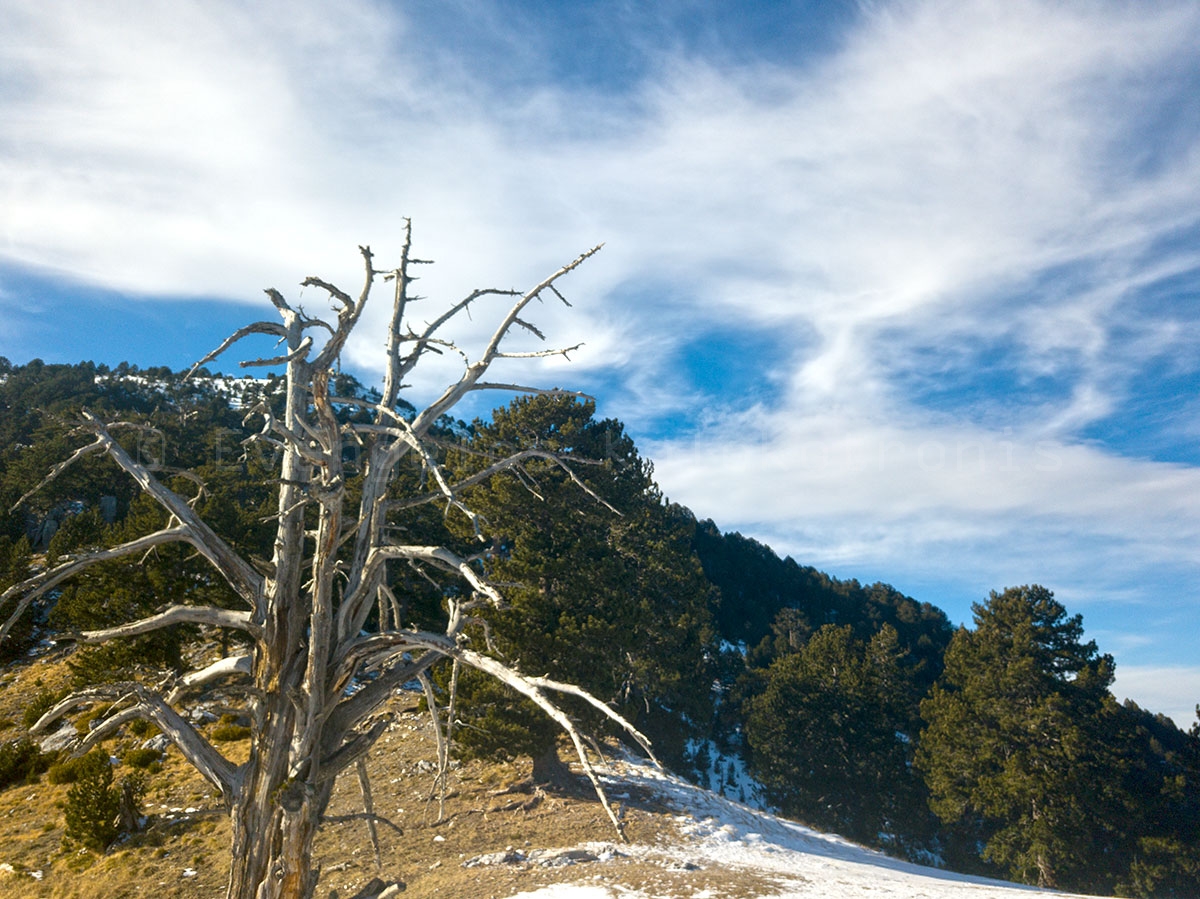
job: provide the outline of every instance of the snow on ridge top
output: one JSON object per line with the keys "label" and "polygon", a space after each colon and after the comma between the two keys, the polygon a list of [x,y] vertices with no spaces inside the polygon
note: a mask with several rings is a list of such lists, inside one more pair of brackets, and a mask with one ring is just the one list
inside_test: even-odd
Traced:
{"label": "snow on ridge top", "polygon": [[111,371],[95,375],[94,380],[97,385],[117,384],[125,382],[165,396],[170,396],[170,388],[189,387],[195,390],[224,398],[231,409],[242,409],[248,396],[257,399],[267,395],[277,384],[269,378],[251,376],[193,375],[184,382],[180,377],[172,375],[169,379],[147,374],[141,371],[135,372]]}

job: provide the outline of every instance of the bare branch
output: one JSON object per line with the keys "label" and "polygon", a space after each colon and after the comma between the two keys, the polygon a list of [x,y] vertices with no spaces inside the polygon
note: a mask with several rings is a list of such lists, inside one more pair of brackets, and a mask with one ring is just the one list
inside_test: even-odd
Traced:
{"label": "bare branch", "polygon": [[94,442],[78,449],[67,459],[54,466],[51,470],[38,484],[25,494],[10,508],[9,512],[15,512],[28,499],[56,478],[77,461],[89,455],[99,452],[104,452],[106,448],[105,443],[101,438],[97,438]]}
{"label": "bare branch", "polygon": [[368,820],[384,824],[397,834],[403,836],[405,831],[392,821],[385,817],[379,815],[373,814],[369,816],[364,813],[355,813],[357,814],[334,815],[323,815],[321,819],[322,823],[344,823],[361,820]]}
{"label": "bare branch", "polygon": [[[564,730],[572,742],[584,773],[589,779],[597,796],[621,838],[626,839],[623,826],[609,801],[600,779],[591,764],[583,739],[571,719],[542,693],[543,686],[549,690],[554,682],[538,683],[496,660],[460,646],[443,636],[413,632],[410,637],[415,642],[425,642],[431,649],[461,661],[490,675],[532,701]],[[640,744],[644,738],[634,727],[615,711],[608,709],[605,713],[632,735],[636,734]]]}
{"label": "bare branch", "polygon": [[[485,482],[499,473],[515,470],[524,462],[530,459],[542,459],[553,463],[560,467],[585,494],[617,515],[622,514],[600,497],[573,472],[563,457],[551,452],[535,449],[530,449],[517,452],[496,462],[484,469],[451,485],[450,489],[455,495],[467,489]],[[426,504],[443,496],[441,491],[424,494],[406,499],[391,500],[386,504],[389,511],[410,508]],[[574,457],[569,460],[572,464],[593,465],[601,465],[599,461]]]}
{"label": "bare branch", "polygon": [[161,530],[114,547],[95,551],[72,559],[9,588],[0,597],[0,608],[13,597],[20,597],[17,607],[0,628],[0,640],[4,639],[28,606],[41,596],[75,574],[96,564],[136,554],[156,546],[173,542],[193,543],[187,527],[180,526]]}
{"label": "bare branch", "polygon": [[[285,318],[290,315],[295,315],[294,311],[277,289],[269,288],[264,291],[272,303],[276,308]],[[286,339],[286,328],[282,336]],[[282,327],[277,324],[274,327]]]}
{"label": "bare branch", "polygon": [[110,628],[83,632],[77,635],[79,643],[96,644],[118,638],[135,636],[184,623],[198,624],[242,630],[255,636],[261,635],[261,629],[252,622],[250,612],[229,610],[206,606],[175,605],[160,613],[143,619]]}
{"label": "bare branch", "polygon": [[385,665],[388,659],[410,648],[404,637],[404,630],[359,637],[344,649],[341,657],[330,678],[331,692],[340,693],[349,683],[357,671],[367,670]]}
{"label": "bare branch", "polygon": [[101,721],[93,727],[75,743],[73,755],[77,756],[85,753],[116,733],[122,726],[135,720],[148,720],[148,716],[138,704],[124,709],[119,709],[119,700]]}
{"label": "bare branch", "polygon": [[348,295],[334,287],[316,279],[308,279],[308,283],[318,284],[324,289],[328,290],[344,304],[338,314],[338,326],[313,363],[314,370],[327,372],[338,358],[345,343],[365,308],[376,273],[373,267],[373,255],[369,247],[360,246],[359,250],[364,262],[364,283],[357,303],[350,299]]}
{"label": "bare branch", "polygon": [[343,306],[349,307],[353,307],[354,303],[350,296],[332,284],[316,276],[309,276],[301,282],[302,286],[316,286],[322,288],[332,296],[341,302]]}
{"label": "bare branch", "polygon": [[400,265],[393,274],[395,281],[392,315],[389,324],[386,352],[385,377],[382,398],[376,421],[381,423],[384,415],[391,415],[401,384],[400,358],[399,351],[401,340],[400,332],[403,322],[408,299],[408,287],[410,280],[408,269],[410,258],[412,227],[411,219],[405,218],[405,235],[402,248]]}
{"label": "bare branch", "polygon": [[369,835],[372,844],[377,872],[382,870],[382,860],[380,844],[376,824],[376,819],[365,755],[357,760],[356,766],[360,790],[364,804],[364,815],[367,823]]}
{"label": "bare branch", "polygon": [[336,334],[336,329],[327,322],[320,318],[312,317],[302,316],[301,326],[302,330],[307,330],[311,328],[320,328],[328,332],[331,336]]}
{"label": "bare branch", "polygon": [[541,396],[562,397],[562,396],[588,400],[596,400],[593,395],[580,391],[574,391],[555,388],[536,388],[524,385],[492,382],[477,382],[471,389],[475,391],[492,390]]}
{"label": "bare branch", "polygon": [[349,739],[330,755],[322,759],[318,781],[333,779],[340,772],[366,755],[374,744],[386,730],[389,723],[388,719],[382,718],[376,721],[366,732],[352,732]]}
{"label": "bare branch", "polygon": [[558,289],[554,284],[549,284],[549,288],[562,303],[567,307],[571,307],[572,305]]}
{"label": "bare branch", "polygon": [[417,678],[423,689],[434,731],[437,757],[437,765],[432,793],[439,794],[439,812],[437,820],[441,822],[444,816],[444,802],[447,789],[447,775],[449,768],[449,757],[450,737],[446,732],[451,725],[452,720],[448,715],[445,729],[442,724],[441,713],[432,682],[427,672],[421,672]]}
{"label": "bare branch", "polygon": [[426,329],[419,335],[412,335],[410,339],[414,340],[414,346],[398,367],[397,372],[398,378],[404,376],[413,368],[430,345],[435,342],[433,336],[443,325],[461,313],[468,310],[473,302],[486,296],[521,296],[520,291],[489,288],[476,290],[453,306],[431,323],[427,324]]}
{"label": "bare branch", "polygon": [[516,359],[543,358],[560,355],[568,359],[568,354],[576,351],[585,344],[580,343],[573,346],[559,349],[522,352],[499,352],[495,353],[494,358],[501,359]]}
{"label": "bare branch", "polygon": [[[503,597],[472,568],[467,561],[445,547],[430,546],[391,545],[376,548],[368,562],[369,568],[373,569],[389,560],[420,560],[459,574],[469,583],[474,590],[491,600],[496,606],[504,605]],[[363,583],[368,582],[371,578],[364,578]]]}
{"label": "bare branch", "polygon": [[[392,654],[394,661],[383,673],[351,696],[341,699],[326,722],[326,733],[331,735],[344,733],[360,724],[391,698],[395,689],[412,680],[444,656],[438,651],[428,651],[428,642],[414,643],[407,637],[408,631],[396,634],[376,636],[393,638],[396,651]],[[422,654],[415,658],[407,656],[402,649],[423,650]],[[327,751],[333,751],[331,745]]]}
{"label": "bare branch", "polygon": [[512,327],[524,308],[558,280],[576,268],[601,249],[601,244],[587,251],[542,281],[518,300],[496,329],[479,360],[472,364],[457,383],[448,387],[442,395],[419,414],[413,424],[414,430],[421,435],[444,413],[455,405],[482,377],[498,354],[500,343]]}
{"label": "bare branch", "polygon": [[497,328],[480,361],[486,366],[496,354],[500,343],[517,320],[522,310],[533,300],[539,298],[542,291],[553,286],[557,280],[576,268],[601,249],[602,245],[597,246],[583,253],[570,263],[560,269],[537,285],[523,296]]}
{"label": "bare branch", "polygon": [[[71,694],[45,713],[31,729],[31,733],[39,733],[77,706],[98,701],[133,702],[143,717],[150,719],[176,745],[187,760],[208,780],[220,790],[227,805],[231,804],[239,779],[237,771],[197,730],[173,709],[153,690],[135,682],[125,682],[88,689]],[[84,752],[100,738],[86,738],[74,749],[77,754]]]}
{"label": "bare branch", "polygon": [[[369,410],[375,411],[379,416],[388,418],[397,422],[405,420],[392,408],[388,407],[382,403],[377,403],[354,397],[334,396],[330,398],[330,403],[341,405],[350,405]],[[375,427],[383,426],[380,418],[376,420]]]}
{"label": "bare branch", "polygon": [[239,329],[219,346],[194,364],[185,377],[186,381],[202,366],[216,359],[236,343],[248,336],[255,334],[265,334],[282,339],[286,337],[286,330],[277,322],[258,322]]}
{"label": "bare branch", "polygon": [[[104,451],[146,491],[182,524],[178,529],[167,529],[110,550],[99,551],[74,562],[78,567],[70,571],[61,567],[10,589],[0,599],[0,607],[11,596],[26,589],[34,589],[39,591],[23,599],[18,615],[37,597],[55,584],[44,584],[42,579],[61,573],[55,583],[82,567],[121,555],[160,543],[182,541],[190,543],[221,573],[240,596],[254,606],[262,591],[262,578],[223,541],[193,510],[190,503],[158,481],[146,467],[132,458],[112,436],[107,426],[86,409],[81,411],[83,427],[95,434],[95,441],[77,451],[67,460],[59,464],[41,484],[39,488],[79,459],[96,452]],[[16,618],[11,618],[0,631],[0,640],[9,630]],[[131,425],[118,422],[114,427]]]}
{"label": "bare branch", "polygon": [[245,368],[284,365],[298,359],[302,359],[313,345],[312,338],[306,336],[295,349],[284,355],[275,357],[246,360],[239,362],[239,366]]}
{"label": "bare branch", "polygon": [[262,594],[263,578],[246,562],[196,514],[187,501],[158,481],[146,467],[132,458],[112,437],[107,428],[98,418],[85,410],[82,414],[86,425],[97,437],[110,457],[138,483],[140,487],[180,521],[187,531],[190,543],[206,558],[227,581],[237,594],[252,606],[257,606]]}
{"label": "bare branch", "polygon": [[529,681],[533,686],[557,692],[570,694],[582,699],[600,711],[620,726],[635,739],[656,766],[663,767],[652,751],[650,740],[635,728],[607,704],[601,701],[587,691],[575,685],[556,681],[543,677],[530,677]]}
{"label": "bare branch", "polygon": [[[313,449],[310,442],[317,442],[319,435],[312,433],[314,440],[310,441],[278,420],[266,403],[259,403],[249,412],[244,422],[255,415],[261,415],[264,420],[263,426],[259,433],[253,435],[244,442],[259,440],[276,447],[285,449],[290,445],[308,461],[316,465],[325,465],[330,459],[330,454]],[[281,442],[268,437],[271,432],[278,434],[287,442]],[[307,430],[311,431],[306,422],[300,419],[299,423]]]}
{"label": "bare branch", "polygon": [[[384,574],[387,562],[391,560],[421,561],[462,577],[477,591],[498,607],[503,605],[503,598],[470,565],[471,560],[459,556],[445,547],[389,544],[374,546],[367,551],[361,564],[356,563],[354,567],[357,577],[350,577],[338,614],[337,627],[338,640],[344,643],[358,633],[371,603],[374,599],[376,586]],[[364,524],[360,522],[359,530],[360,540]]]}
{"label": "bare branch", "polygon": [[408,423],[400,418],[400,426],[397,430],[397,435],[419,454],[426,470],[431,474],[439,489],[439,494],[446,499],[450,506],[459,510],[471,523],[477,539],[484,540],[481,531],[480,516],[459,500],[455,490],[447,483],[441,466],[429,451],[423,442],[412,431]]}
{"label": "bare branch", "polygon": [[228,677],[241,676],[247,677],[253,675],[253,657],[248,654],[224,657],[205,668],[186,673],[178,680],[167,698],[167,703],[175,703],[192,691]]}
{"label": "bare branch", "polygon": [[514,324],[518,325],[533,334],[540,339],[544,340],[545,336],[543,332],[531,323],[524,320],[518,317],[514,318]]}

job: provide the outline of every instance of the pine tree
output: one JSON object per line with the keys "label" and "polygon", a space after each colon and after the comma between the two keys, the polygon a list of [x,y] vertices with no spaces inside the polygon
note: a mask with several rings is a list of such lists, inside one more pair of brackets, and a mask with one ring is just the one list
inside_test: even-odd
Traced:
{"label": "pine tree", "polygon": [[983,856],[1013,878],[1043,886],[1102,888],[1109,880],[1107,856],[1116,837],[1112,830],[1118,802],[1109,790],[1117,780],[1116,761],[1105,748],[1105,717],[1114,705],[1107,689],[1113,678],[1112,657],[1099,654],[1094,641],[1084,642],[1081,616],[1070,616],[1049,590],[1035,584],[992,593],[987,603],[974,605],[975,630],[959,629],[946,653],[944,674],[920,709],[928,725],[921,735],[916,760],[932,793],[932,808],[943,820],[960,826],[985,844]]}
{"label": "pine tree", "polygon": [[113,772],[107,753],[96,748],[80,759],[77,781],[69,789],[65,807],[65,838],[97,851],[104,851],[119,834],[118,821],[121,803],[121,794],[113,785]]}
{"label": "pine tree", "polygon": [[923,794],[908,768],[909,684],[895,630],[886,624],[867,644],[854,638],[852,627],[825,625],[799,651],[778,658],[766,672],[764,689],[746,703],[746,728],[754,772],[766,785],[769,798],[785,812],[813,824],[872,843],[878,842],[882,833],[903,838],[921,829]]}
{"label": "pine tree", "polygon": [[[681,762],[687,737],[705,735],[711,712],[709,660],[715,655],[708,609],[709,587],[689,546],[695,522],[687,511],[665,503],[652,478],[652,471],[618,421],[593,419],[594,404],[567,397],[540,396],[518,400],[494,413],[491,423],[476,422],[475,435],[458,463],[467,470],[485,465],[491,457],[523,450],[551,452],[576,460],[575,476],[608,505],[580,506],[577,486],[558,462],[532,457],[520,469],[475,487],[468,498],[498,538],[489,573],[499,583],[510,584],[507,609],[484,613],[494,627],[496,646],[526,672],[578,683],[622,712],[649,736],[666,762]],[[555,735],[531,709],[515,702],[506,690],[466,673],[460,687],[478,714],[458,736],[467,754],[523,754],[551,762]],[[595,717],[582,706],[575,713]]]}

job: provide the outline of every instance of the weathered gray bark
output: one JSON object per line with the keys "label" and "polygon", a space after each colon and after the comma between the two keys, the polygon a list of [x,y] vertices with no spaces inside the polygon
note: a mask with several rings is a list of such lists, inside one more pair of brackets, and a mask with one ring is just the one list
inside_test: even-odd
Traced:
{"label": "weathered gray bark", "polygon": [[[400,508],[435,500],[471,521],[482,541],[481,524],[461,498],[462,489],[545,452],[520,452],[459,485],[445,476],[425,438],[436,421],[471,391],[489,389],[551,392],[482,380],[498,359],[569,353],[569,349],[507,354],[500,347],[514,325],[541,336],[521,315],[543,293],[561,298],[555,283],[600,248],[589,251],[524,293],[478,290],[417,330],[406,316],[412,259],[408,228],[400,266],[388,272],[377,271],[369,248],[360,248],[366,276],[357,299],[317,277],[302,282],[327,292],[337,308],[337,322],[321,322],[292,307],[277,290],[267,291],[281,321],[256,323],[239,330],[199,364],[208,362],[251,334],[271,334],[284,345],[279,357],[242,364],[286,365],[286,407],[281,420],[264,408],[262,431],[253,437],[280,451],[277,524],[269,577],[260,574],[197,516],[185,498],[169,490],[112,438],[114,428],[85,413],[81,426],[93,439],[48,475],[48,480],[89,454],[106,453],[170,513],[171,525],[155,534],[69,562],[5,593],[0,600],[18,603],[0,637],[30,601],[90,565],[168,542],[189,543],[220,572],[247,606],[240,611],[178,605],[144,620],[76,636],[82,642],[101,642],[188,622],[242,630],[254,641],[250,653],[222,660],[157,692],[139,684],[123,684],[73,695],[46,714],[35,729],[44,729],[84,702],[114,701],[110,713],[84,742],[90,746],[136,716],[152,719],[222,794],[234,824],[229,895],[233,899],[312,896],[319,876],[311,864],[313,843],[338,773],[361,762],[387,725],[379,710],[394,690],[445,658],[486,671],[528,697],[562,725],[616,827],[621,828],[571,721],[551,700],[552,693],[575,692],[617,721],[648,749],[648,742],[610,709],[572,686],[524,676],[496,659],[467,649],[459,638],[474,606],[503,601],[478,564],[443,547],[398,544],[387,527],[389,514]],[[410,421],[395,412],[402,381],[428,352],[454,346],[441,338],[441,328],[479,301],[496,296],[512,297],[512,304],[478,359],[468,361],[460,378]],[[380,275],[394,283],[393,308],[388,331],[383,397],[377,405],[329,395],[331,372]],[[244,679],[252,721],[252,753],[242,766],[231,765],[173,706],[231,677]],[[446,627],[440,634],[402,629],[388,581],[388,565],[398,561],[459,578],[468,589],[446,600]],[[387,495],[398,465],[412,453],[430,474],[431,493],[399,500]],[[343,444],[350,439],[366,451],[359,502],[351,509],[342,468]],[[374,412],[370,423],[345,427],[336,419],[335,403],[350,402]],[[367,665],[379,676],[350,696],[344,687]],[[363,634],[363,626],[373,608],[381,608],[378,633]],[[310,332],[328,335],[319,350]]]}

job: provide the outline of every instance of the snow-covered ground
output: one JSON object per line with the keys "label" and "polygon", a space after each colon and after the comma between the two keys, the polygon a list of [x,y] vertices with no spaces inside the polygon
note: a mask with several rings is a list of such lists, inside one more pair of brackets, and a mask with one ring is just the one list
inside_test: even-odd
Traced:
{"label": "snow-covered ground", "polygon": [[[952,873],[907,863],[734,802],[642,764],[629,760],[617,763],[606,784],[615,796],[632,787],[654,791],[675,811],[680,837],[674,845],[622,846],[619,852],[676,866],[718,867],[766,876],[778,883],[777,899],[814,899],[1016,899],[1020,896],[1062,897],[1074,895]],[[660,899],[642,891],[604,884],[563,884],[511,896],[519,899]],[[720,899],[702,891],[690,895],[688,899]]]}

